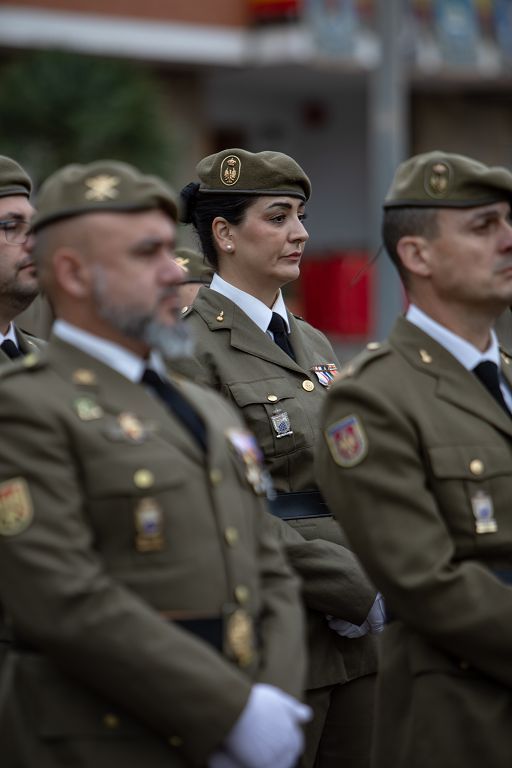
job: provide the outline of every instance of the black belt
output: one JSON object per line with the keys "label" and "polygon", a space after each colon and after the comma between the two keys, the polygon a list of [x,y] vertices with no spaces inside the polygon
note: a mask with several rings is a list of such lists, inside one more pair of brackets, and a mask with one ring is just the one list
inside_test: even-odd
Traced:
{"label": "black belt", "polygon": [[224,621],[222,617],[209,617],[205,618],[182,619],[175,621],[176,624],[208,643],[222,653],[224,649]]}
{"label": "black belt", "polygon": [[273,499],[269,500],[269,508],[271,513],[275,516],[283,520],[314,517],[330,517],[332,516],[320,492],[316,491],[308,492],[280,493]]}

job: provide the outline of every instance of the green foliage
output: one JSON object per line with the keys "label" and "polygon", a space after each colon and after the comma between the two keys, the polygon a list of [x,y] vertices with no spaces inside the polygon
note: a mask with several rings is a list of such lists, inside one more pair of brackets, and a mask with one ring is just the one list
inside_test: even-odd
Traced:
{"label": "green foliage", "polygon": [[142,66],[118,60],[93,57],[58,51],[45,51],[19,55],[0,71],[0,153],[11,156],[25,166],[37,183],[59,167],[70,162],[82,163],[104,158],[112,158],[127,161],[147,172],[153,172],[171,181],[172,145],[170,120],[163,107],[164,99],[156,81]]}

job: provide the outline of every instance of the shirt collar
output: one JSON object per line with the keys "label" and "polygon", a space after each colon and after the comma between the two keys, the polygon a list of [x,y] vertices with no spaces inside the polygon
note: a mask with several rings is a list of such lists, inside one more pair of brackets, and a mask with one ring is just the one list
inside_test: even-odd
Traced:
{"label": "shirt collar", "polygon": [[415,305],[411,303],[406,314],[406,319],[429,335],[449,352],[468,370],[473,370],[476,365],[485,360],[493,361],[500,369],[500,357],[498,341],[495,332],[491,329],[491,342],[488,348],[483,352],[467,341],[446,328],[426,314]]}
{"label": "shirt collar", "polygon": [[271,309],[258,299],[224,280],[218,274],[214,274],[210,287],[213,290],[229,299],[234,303],[264,332],[266,332],[274,312],[280,315],[286,324],[288,334],[290,329],[287,312],[283,297],[280,290],[276,301]]}
{"label": "shirt collar", "polygon": [[162,376],[166,375],[165,365],[161,356],[157,351],[151,350],[149,360],[145,360],[119,344],[97,336],[77,327],[66,321],[59,319],[53,324],[53,332],[55,336],[72,345],[111,368],[132,382],[140,382],[145,368],[150,367]]}
{"label": "shirt collar", "polygon": [[15,344],[18,349],[19,346],[14,324],[11,322],[9,326],[6,334],[4,336],[0,331],[0,344],[7,340],[11,340]]}

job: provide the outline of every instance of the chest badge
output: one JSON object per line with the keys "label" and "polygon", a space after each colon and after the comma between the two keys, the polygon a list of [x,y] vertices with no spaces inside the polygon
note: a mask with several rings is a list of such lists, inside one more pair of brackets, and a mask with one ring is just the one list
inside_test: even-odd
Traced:
{"label": "chest badge", "polygon": [[135,547],[138,552],[145,553],[163,550],[165,543],[164,535],[163,516],[162,509],[156,500],[150,497],[147,497],[140,500],[135,508],[134,514],[135,530]]}
{"label": "chest badge", "polygon": [[498,529],[494,514],[494,510],[491,497],[483,491],[477,491],[471,498],[472,509],[475,520],[475,529],[477,534],[495,533]]}
{"label": "chest badge", "polygon": [[289,416],[286,411],[280,409],[275,411],[271,416],[271,420],[277,439],[287,436],[292,435],[293,433]]}
{"label": "chest badge", "polygon": [[251,433],[241,429],[230,429],[225,433],[230,445],[238,459],[242,461],[246,479],[257,495],[264,495],[268,496],[273,494],[272,482],[269,474],[264,466],[262,453],[255,438]]}
{"label": "chest badge", "polygon": [[78,416],[81,421],[93,421],[102,418],[104,414],[103,410],[92,397],[83,396],[75,399],[74,404],[74,408]]}
{"label": "chest badge", "polygon": [[326,387],[330,386],[334,380],[338,372],[337,366],[333,363],[329,363],[325,364],[321,364],[314,366],[310,369],[316,376],[320,384]]}

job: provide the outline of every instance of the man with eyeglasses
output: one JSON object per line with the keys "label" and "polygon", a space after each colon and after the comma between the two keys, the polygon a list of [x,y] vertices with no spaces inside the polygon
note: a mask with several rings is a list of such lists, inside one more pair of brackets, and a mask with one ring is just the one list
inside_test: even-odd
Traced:
{"label": "man with eyeglasses", "polygon": [[42,342],[16,327],[13,320],[32,303],[38,294],[38,284],[36,272],[31,256],[22,248],[27,239],[30,223],[34,210],[29,201],[32,185],[29,177],[17,162],[5,156],[0,156],[0,365],[37,350]]}

